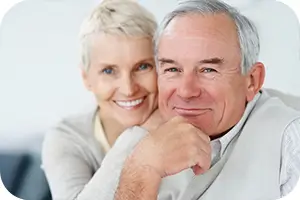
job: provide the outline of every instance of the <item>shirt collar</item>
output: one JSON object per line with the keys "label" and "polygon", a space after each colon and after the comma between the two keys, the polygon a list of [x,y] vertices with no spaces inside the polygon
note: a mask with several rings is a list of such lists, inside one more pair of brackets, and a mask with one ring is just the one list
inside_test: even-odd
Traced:
{"label": "shirt collar", "polygon": [[111,147],[108,142],[107,138],[103,129],[103,128],[100,118],[98,114],[98,111],[95,117],[94,126],[94,133],[96,138],[100,143],[102,147],[106,154],[108,152]]}

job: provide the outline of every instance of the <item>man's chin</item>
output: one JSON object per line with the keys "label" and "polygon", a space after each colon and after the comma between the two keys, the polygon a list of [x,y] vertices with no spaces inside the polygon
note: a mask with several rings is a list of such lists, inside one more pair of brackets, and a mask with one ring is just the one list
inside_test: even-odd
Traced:
{"label": "man's chin", "polygon": [[191,124],[208,135],[211,131],[212,127],[209,122],[210,120],[205,119],[204,116],[200,115],[196,116],[190,115],[181,116],[183,115],[180,116],[184,118],[188,121],[187,122]]}

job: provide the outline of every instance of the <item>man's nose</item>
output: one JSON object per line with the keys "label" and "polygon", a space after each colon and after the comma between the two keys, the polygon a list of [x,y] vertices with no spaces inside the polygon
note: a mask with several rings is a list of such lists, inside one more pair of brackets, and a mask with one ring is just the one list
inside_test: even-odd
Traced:
{"label": "man's nose", "polygon": [[199,97],[201,94],[201,89],[199,86],[198,79],[196,75],[191,73],[192,74],[186,74],[182,75],[181,80],[178,86],[177,91],[177,95],[182,98],[185,99],[189,99],[195,97]]}
{"label": "man's nose", "polygon": [[124,95],[128,97],[134,96],[138,91],[139,87],[134,78],[135,77],[129,76],[127,76],[122,78],[119,84],[120,84],[119,91]]}

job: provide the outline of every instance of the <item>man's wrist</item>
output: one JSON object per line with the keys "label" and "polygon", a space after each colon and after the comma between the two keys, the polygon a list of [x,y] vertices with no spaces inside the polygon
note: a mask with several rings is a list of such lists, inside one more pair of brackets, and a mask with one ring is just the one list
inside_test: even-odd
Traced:
{"label": "man's wrist", "polygon": [[161,178],[159,174],[156,170],[149,166],[141,165],[136,164],[131,162],[127,162],[124,166],[121,174],[119,186],[116,193],[116,200],[125,200],[129,199],[134,200],[140,200],[144,199],[151,200],[156,200],[159,188],[161,182]]}
{"label": "man's wrist", "polygon": [[134,179],[139,180],[142,182],[144,182],[155,185],[160,185],[161,180],[162,180],[161,176],[158,171],[151,166],[138,163],[132,160],[127,160],[126,165],[125,163],[124,167],[122,171],[122,174],[133,177]]}

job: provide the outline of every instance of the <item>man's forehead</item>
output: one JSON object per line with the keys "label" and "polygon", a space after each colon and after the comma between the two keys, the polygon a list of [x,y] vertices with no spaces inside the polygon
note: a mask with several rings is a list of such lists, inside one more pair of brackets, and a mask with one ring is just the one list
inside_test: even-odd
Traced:
{"label": "man's forehead", "polygon": [[190,14],[188,15],[175,17],[167,26],[161,35],[162,39],[166,37],[170,39],[178,37],[178,38],[182,38],[186,40],[202,40],[206,38],[225,39],[223,40],[237,39],[237,35],[235,25],[231,19],[227,15],[223,14],[206,15],[194,14]]}
{"label": "man's forehead", "polygon": [[193,35],[191,32],[184,32],[186,33],[178,32],[172,32],[174,33],[164,34],[162,35],[161,40],[161,41],[166,42],[174,42],[175,39],[178,42],[184,42],[189,43],[195,45],[210,43],[221,44],[227,44],[228,39],[224,34],[224,37],[211,37],[212,35],[207,34],[207,36],[204,34],[197,34],[197,32],[196,31]]}
{"label": "man's forehead", "polygon": [[161,36],[158,47],[158,56],[169,59],[182,60],[182,59],[192,61],[206,59],[214,57],[219,58],[223,58],[226,60],[230,60],[235,59],[236,55],[240,54],[240,49],[238,39],[236,34],[230,34],[230,30],[226,32],[221,29],[217,26],[206,25],[202,26],[193,27],[191,23],[188,27],[182,21],[177,24],[170,24],[170,25]]}
{"label": "man's forehead", "polygon": [[239,47],[238,43],[230,41],[230,39],[224,35],[225,36],[212,37],[211,35],[195,34],[188,33],[184,34],[176,32],[168,34],[163,34],[160,40],[159,47],[159,52],[167,50],[168,52],[174,50],[179,51],[177,50],[188,52],[195,50],[199,51],[200,52],[207,51],[207,53],[212,51],[217,52],[221,52],[225,50],[226,48],[226,51],[236,52],[236,50],[240,48]]}

